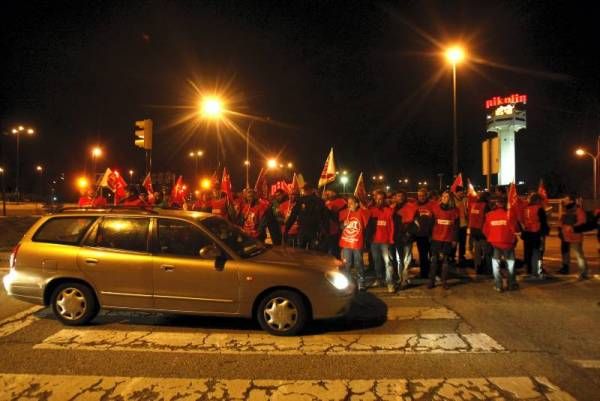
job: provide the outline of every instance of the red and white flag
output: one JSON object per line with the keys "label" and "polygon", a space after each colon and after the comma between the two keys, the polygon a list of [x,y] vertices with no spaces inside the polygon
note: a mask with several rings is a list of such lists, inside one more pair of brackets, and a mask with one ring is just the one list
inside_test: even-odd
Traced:
{"label": "red and white flag", "polygon": [[151,179],[151,175],[149,172],[142,183],[142,185],[146,190],[147,194],[147,198],[148,204],[153,205],[155,202],[154,193]]}
{"label": "red and white flag", "polygon": [[465,186],[463,184],[462,173],[459,173],[455,178],[455,179],[450,188],[450,189],[452,193],[456,193],[457,189],[457,187],[461,187]]}
{"label": "red and white flag", "polygon": [[183,183],[183,179],[181,175],[177,179],[176,183],[173,187],[171,193],[170,202],[170,206],[176,205],[182,207],[185,201],[185,193],[186,187]]}
{"label": "red and white flag", "polygon": [[294,172],[291,184],[288,187],[288,194],[292,195],[293,194],[299,194],[300,192],[300,187],[298,177],[299,176],[295,173]]}
{"label": "red and white flag", "polygon": [[360,203],[366,206],[368,203],[368,197],[363,177],[363,173],[361,172],[357,181],[356,188],[355,186],[354,196],[355,196],[359,199]]}
{"label": "red and white flag", "polygon": [[224,167],[223,172],[221,183],[221,191],[225,193],[228,201],[232,201],[233,199],[233,193],[231,179],[229,174],[226,169],[226,167]]}
{"label": "red and white flag", "polygon": [[318,184],[319,188],[324,186],[330,183],[335,181],[336,177],[336,171],[334,159],[333,149],[332,147],[325,162],[324,167],[320,176]]}
{"label": "red and white flag", "polygon": [[468,183],[467,196],[469,199],[475,199],[479,196],[478,195],[473,185],[470,180],[471,179],[468,179]]}
{"label": "red and white flag", "polygon": [[114,205],[117,205],[120,201],[126,197],[126,193],[125,189],[127,186],[127,184],[123,178],[117,170],[110,171],[109,169],[106,170],[110,172],[107,177],[106,182],[106,186],[113,192],[114,196]]}

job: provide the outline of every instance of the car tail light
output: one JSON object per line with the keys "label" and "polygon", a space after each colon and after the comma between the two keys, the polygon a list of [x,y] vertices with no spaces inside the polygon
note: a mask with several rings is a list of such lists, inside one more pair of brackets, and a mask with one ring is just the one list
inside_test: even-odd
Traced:
{"label": "car tail light", "polygon": [[16,260],[18,251],[21,245],[19,242],[13,249],[9,259],[9,265],[10,269],[14,269],[16,266]]}

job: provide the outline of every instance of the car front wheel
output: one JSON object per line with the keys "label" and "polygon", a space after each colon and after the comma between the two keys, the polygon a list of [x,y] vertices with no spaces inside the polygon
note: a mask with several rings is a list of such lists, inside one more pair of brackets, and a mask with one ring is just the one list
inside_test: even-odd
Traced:
{"label": "car front wheel", "polygon": [[91,289],[86,285],[79,283],[62,283],[53,292],[51,298],[52,309],[55,315],[63,324],[75,326],[80,325],[84,325],[94,318],[97,312],[97,303],[94,295]]}
{"label": "car front wheel", "polygon": [[276,290],[266,295],[262,300],[259,305],[257,313],[258,322],[263,329],[271,334],[279,336],[292,336],[298,334],[304,327],[308,320],[308,309],[303,299],[298,293],[288,290]]}

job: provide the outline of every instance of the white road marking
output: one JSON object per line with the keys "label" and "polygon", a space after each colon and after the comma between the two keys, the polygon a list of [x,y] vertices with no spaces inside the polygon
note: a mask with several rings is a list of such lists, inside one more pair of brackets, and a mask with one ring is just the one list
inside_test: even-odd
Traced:
{"label": "white road marking", "polygon": [[600,369],[600,360],[574,360],[572,361],[578,364],[584,368],[599,369]]}
{"label": "white road marking", "polygon": [[458,334],[454,333],[414,334],[367,334],[361,335],[349,334],[288,337],[278,337],[260,333],[222,333],[176,332],[127,331],[88,329],[63,329],[33,347],[37,349],[65,349],[103,351],[166,352],[224,354],[312,355],[316,354],[333,355],[397,354],[450,353],[486,353],[507,351],[499,344],[485,333]]}
{"label": "white road marking", "polygon": [[1,321],[0,322],[0,338],[10,335],[26,327],[40,319],[33,314],[45,308],[44,306],[34,306],[24,311],[20,312]]}
{"label": "white road marking", "polygon": [[434,379],[326,380],[264,380],[242,379],[219,380],[204,378],[190,379],[174,378],[126,377],[8,374],[0,374],[0,401],[8,400],[19,401],[42,399],[49,401],[71,401],[111,399],[136,400],[195,400],[200,399],[240,401],[245,400],[257,401],[268,400],[382,400],[419,399],[476,400],[491,399],[498,400],[513,399],[537,401],[548,400],[576,401],[571,395],[554,385],[545,377],[438,378]]}
{"label": "white road marking", "polygon": [[387,316],[388,320],[424,320],[447,319],[459,319],[459,316],[453,311],[444,307],[402,307],[388,306],[387,311]]}

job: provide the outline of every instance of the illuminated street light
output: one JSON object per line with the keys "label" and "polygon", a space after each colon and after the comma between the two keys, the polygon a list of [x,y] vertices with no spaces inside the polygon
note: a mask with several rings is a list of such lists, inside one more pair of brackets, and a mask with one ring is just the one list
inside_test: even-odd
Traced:
{"label": "illuminated street light", "polygon": [[250,161],[249,160],[245,160],[244,163],[245,166],[249,166],[250,165]]}
{"label": "illuminated street light", "polygon": [[0,167],[0,173],[2,197],[3,211],[3,216],[6,216],[6,203],[5,184],[5,171],[3,167]]}
{"label": "illuminated street light", "polygon": [[346,191],[346,184],[348,183],[349,179],[346,175],[342,175],[341,179],[340,177],[340,182],[342,183],[343,189],[343,193],[347,192]]}
{"label": "illuminated street light", "polygon": [[129,171],[130,181],[130,185],[133,181],[134,170],[130,169]]}
{"label": "illuminated street light", "polygon": [[19,187],[20,159],[20,138],[21,134],[25,133],[31,136],[35,133],[34,129],[30,127],[24,127],[23,125],[19,125],[11,130],[12,134],[16,136],[16,141],[17,151],[16,156],[17,160],[16,171],[16,178],[15,193],[18,201],[20,199]]}
{"label": "illuminated street light", "polygon": [[88,188],[89,184],[89,182],[87,178],[85,177],[79,177],[77,180],[77,187],[81,190]]}
{"label": "illuminated street light", "polygon": [[453,173],[455,176],[458,172],[458,154],[457,121],[456,86],[457,88],[456,71],[456,65],[465,59],[465,50],[459,46],[454,46],[447,49],[445,53],[446,59],[452,66],[452,78],[453,90],[452,95],[453,103]]}
{"label": "illuminated street light", "polygon": [[269,159],[267,162],[267,166],[269,169],[273,169],[277,168],[278,164],[277,160],[275,159]]}
{"label": "illuminated street light", "polygon": [[92,175],[95,180],[96,174],[96,167],[97,159],[103,155],[103,151],[101,150],[103,149],[98,146],[94,146],[91,151],[92,159]]}
{"label": "illuminated street light", "polygon": [[576,156],[582,157],[586,155],[590,157],[593,161],[593,199],[596,200],[597,198],[597,178],[598,164],[598,160],[600,160],[600,135],[597,138],[597,148],[596,155],[591,154],[582,148],[578,148],[575,152]]}
{"label": "illuminated street light", "polygon": [[222,107],[222,101],[216,97],[207,97],[202,100],[201,111],[203,117],[212,118],[214,119],[222,117],[223,108]]}
{"label": "illuminated street light", "polygon": [[291,169],[293,168],[293,164],[292,162],[288,162],[287,167],[287,168]]}
{"label": "illuminated street light", "polygon": [[41,165],[37,165],[36,167],[36,171],[40,173],[43,171],[43,167]]}
{"label": "illuminated street light", "polygon": [[201,180],[200,184],[202,189],[207,190],[211,189],[212,185],[212,180],[208,178],[205,178]]}

